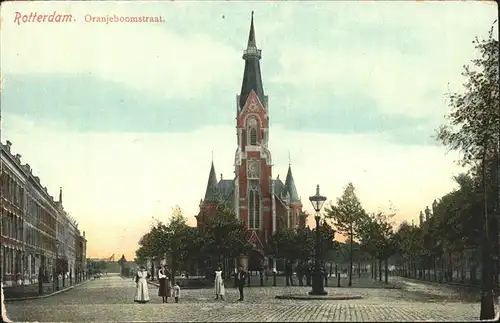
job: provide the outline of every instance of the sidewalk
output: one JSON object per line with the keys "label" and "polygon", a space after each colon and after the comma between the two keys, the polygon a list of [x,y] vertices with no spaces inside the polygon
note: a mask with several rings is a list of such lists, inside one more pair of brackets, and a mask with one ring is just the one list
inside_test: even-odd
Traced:
{"label": "sidewalk", "polygon": [[89,279],[63,288],[60,281],[60,289],[57,291],[53,291],[53,283],[43,283],[43,292],[40,296],[38,289],[38,284],[22,285],[15,286],[11,287],[3,287],[5,302],[21,301],[26,300],[45,298],[56,295],[61,293],[72,289],[86,283],[92,279]]}
{"label": "sidewalk", "polygon": [[411,278],[402,277],[394,277],[394,280],[404,285],[405,290],[424,294],[431,298],[436,298],[445,299],[454,298],[469,302],[475,302],[480,301],[481,294],[481,290],[478,286],[456,283],[451,283],[429,281]]}
{"label": "sidewalk", "polygon": [[450,282],[446,281],[441,281],[429,280],[411,277],[395,276],[396,277],[402,279],[408,280],[409,281],[413,281],[421,283],[440,285],[456,286],[457,287],[475,289],[481,289],[481,287],[480,283],[477,283],[473,284],[468,280],[464,282],[461,282],[457,280],[455,281]]}

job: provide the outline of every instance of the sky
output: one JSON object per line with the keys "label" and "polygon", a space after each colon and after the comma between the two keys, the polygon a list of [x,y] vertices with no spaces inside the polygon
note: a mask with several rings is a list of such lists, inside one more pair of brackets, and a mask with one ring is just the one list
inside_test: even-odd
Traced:
{"label": "sky", "polygon": [[[236,136],[235,122],[236,98],[241,86],[244,64],[241,55],[246,46],[252,9],[254,13],[257,46],[262,50],[261,66],[265,92],[269,97],[270,125],[269,145],[273,156],[273,176],[285,177],[290,157],[295,182],[306,211],[313,211],[307,200],[319,183],[322,194],[334,202],[347,183],[353,181],[363,206],[369,211],[397,209],[397,221],[417,219],[419,211],[454,188],[453,176],[462,170],[454,163],[461,156],[438,145],[432,137],[448,110],[445,93],[461,89],[463,66],[477,55],[472,42],[475,37],[486,37],[496,17],[495,2],[339,2],[193,2],[21,2],[3,3],[1,9],[1,66],[2,78],[1,107],[1,141],[11,140],[13,153],[19,153],[55,198],[62,185],[64,207],[78,221],[88,240],[87,255],[91,257],[109,257],[112,253],[133,259],[139,238],[150,229],[153,217],[167,222],[173,207],[179,206],[193,225],[206,187],[212,156],[218,177],[232,178]],[[54,12],[73,15],[72,23],[15,23],[15,14],[50,14]],[[87,23],[86,17],[106,16],[162,16],[161,23]]]}

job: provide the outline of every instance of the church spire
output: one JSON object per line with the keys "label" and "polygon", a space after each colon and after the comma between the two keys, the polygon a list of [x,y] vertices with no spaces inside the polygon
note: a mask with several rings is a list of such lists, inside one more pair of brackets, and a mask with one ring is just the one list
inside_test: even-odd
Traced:
{"label": "church spire", "polygon": [[255,30],[254,27],[254,18],[253,20],[254,11],[252,11],[251,14],[251,23],[248,40],[247,47],[247,49],[252,48],[256,48]]}
{"label": "church spire", "polygon": [[289,165],[285,183],[285,186],[290,196],[290,201],[293,202],[300,202],[300,199],[298,195],[291,169],[291,165]]}
{"label": "church spire", "polygon": [[242,109],[251,91],[255,91],[261,102],[266,107],[265,97],[260,68],[261,50],[257,48],[256,43],[255,30],[253,16],[253,10],[252,12],[250,30],[247,44],[247,48],[243,53],[243,58],[245,61],[245,66],[241,90],[239,100],[239,108]]}
{"label": "church spire", "polygon": [[213,160],[212,159],[211,167],[207,184],[206,191],[204,199],[204,201],[213,201],[215,198],[216,193],[217,179],[214,166]]}

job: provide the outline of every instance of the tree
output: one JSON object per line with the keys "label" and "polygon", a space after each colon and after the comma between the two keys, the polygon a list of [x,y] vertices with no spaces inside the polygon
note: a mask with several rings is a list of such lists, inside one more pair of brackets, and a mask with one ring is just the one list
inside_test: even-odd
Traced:
{"label": "tree", "polygon": [[395,214],[386,214],[382,212],[373,213],[364,218],[364,221],[359,230],[359,238],[362,244],[372,246],[369,250],[375,258],[379,259],[379,279],[381,280],[382,276],[381,265],[382,261],[384,262],[385,276],[385,283],[388,283],[388,259],[396,250],[394,243],[395,241],[395,236],[393,228],[392,218]]}
{"label": "tree", "polygon": [[300,241],[296,230],[289,228],[285,228],[287,229],[277,231],[272,234],[266,247],[267,253],[275,258],[285,258],[292,261],[299,259],[301,253],[296,251],[299,251],[302,246],[296,243]]}
{"label": "tree", "polygon": [[[483,221],[485,228],[483,247],[483,296],[481,304],[481,319],[494,317],[493,296],[491,292],[492,279],[491,264],[485,260],[492,258],[488,239],[489,229],[488,186],[488,169],[492,169],[491,165],[500,160],[499,144],[500,126],[500,113],[499,108],[500,104],[499,77],[499,53],[498,40],[493,39],[493,27],[487,39],[479,40],[477,37],[473,43],[480,54],[479,58],[472,60],[472,66],[466,65],[462,74],[466,79],[463,92],[449,94],[451,112],[447,117],[449,123],[438,128],[436,139],[440,142],[453,150],[457,150],[463,153],[462,164],[466,165],[481,166],[481,180],[483,189],[484,213]],[[496,177],[497,181],[497,198],[493,201],[496,205],[497,213],[500,212],[500,167],[496,166],[496,176],[490,177],[490,182]]]}
{"label": "tree", "polygon": [[344,190],[343,195],[337,199],[337,205],[330,203],[330,207],[326,207],[326,217],[332,220],[337,231],[350,239],[350,249],[349,256],[350,260],[349,273],[349,286],[353,285],[352,284],[353,250],[353,241],[359,237],[359,230],[366,216],[366,214],[358,198],[355,193],[355,188],[352,183],[348,183]]}
{"label": "tree", "polygon": [[423,239],[422,228],[420,227],[413,226],[406,222],[403,222],[396,231],[394,235],[394,242],[396,250],[395,249],[402,261],[402,265],[405,276],[415,275],[416,271],[420,264],[416,264],[423,257],[424,253]]}
{"label": "tree", "polygon": [[211,258],[215,258],[218,261],[222,261],[223,269],[229,275],[229,268],[225,265],[230,258],[236,258],[249,252],[253,247],[248,243],[249,234],[242,222],[236,216],[234,209],[222,198],[217,199],[214,213],[206,219],[202,235],[204,243],[202,250],[204,254]]}
{"label": "tree", "polygon": [[136,251],[136,257],[140,264],[145,264],[146,259],[153,257],[160,257],[164,255],[168,250],[168,235],[166,235],[166,226],[157,220],[156,224],[151,227],[150,231],[142,236],[138,243],[139,247]]}
{"label": "tree", "polygon": [[[322,254],[324,255],[331,250],[335,249],[336,246],[335,241],[335,235],[336,231],[335,230],[327,221],[323,221],[320,226],[321,244]],[[314,232],[316,229],[316,227],[313,231],[313,235],[314,237]]]}

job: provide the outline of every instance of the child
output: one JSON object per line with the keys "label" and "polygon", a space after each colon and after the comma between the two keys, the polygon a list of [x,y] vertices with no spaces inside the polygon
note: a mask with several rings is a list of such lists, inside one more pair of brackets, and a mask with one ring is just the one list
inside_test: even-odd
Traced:
{"label": "child", "polygon": [[178,282],[177,281],[173,287],[173,296],[175,300],[175,303],[178,303],[180,295],[180,287]]}

